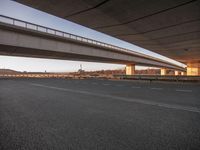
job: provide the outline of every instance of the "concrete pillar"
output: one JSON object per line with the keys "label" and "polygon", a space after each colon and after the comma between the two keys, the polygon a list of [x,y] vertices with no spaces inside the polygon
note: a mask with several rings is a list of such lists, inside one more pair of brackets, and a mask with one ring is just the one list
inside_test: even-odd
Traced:
{"label": "concrete pillar", "polygon": [[161,70],[161,76],[166,75],[167,71],[167,69],[163,68]]}
{"label": "concrete pillar", "polygon": [[133,64],[128,64],[130,65],[126,65],[126,75],[134,75],[135,73],[135,65]]}
{"label": "concrete pillar", "polygon": [[190,76],[200,76],[200,63],[188,63],[187,66],[187,75]]}
{"label": "concrete pillar", "polygon": [[180,75],[180,72],[175,70],[175,76],[176,76]]}
{"label": "concrete pillar", "polygon": [[186,72],[181,72],[181,75],[184,76],[186,75]]}

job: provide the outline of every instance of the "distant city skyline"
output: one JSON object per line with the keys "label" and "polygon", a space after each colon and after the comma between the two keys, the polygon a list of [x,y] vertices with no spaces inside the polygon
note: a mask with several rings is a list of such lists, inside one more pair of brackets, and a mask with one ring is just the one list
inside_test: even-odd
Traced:
{"label": "distant city skyline", "polygon": [[[155,53],[144,49],[129,43],[123,41],[93,30],[71,22],[51,15],[20,4],[13,1],[7,0],[0,0],[0,14],[11,17],[30,22],[48,27],[67,32],[85,37],[93,39],[118,46],[132,50],[159,58],[175,63],[179,65],[184,66],[184,65],[175,61]],[[0,56],[0,68],[4,68],[13,69],[19,71],[45,71],[45,70],[53,72],[76,71],[80,68],[80,64],[82,64],[84,70],[89,70],[89,71],[93,70],[112,69],[116,69],[123,68],[125,65],[109,64],[100,63],[82,62],[78,61],[58,60],[53,60],[33,58],[16,57],[6,56]],[[140,69],[144,67],[136,67],[136,69]]]}

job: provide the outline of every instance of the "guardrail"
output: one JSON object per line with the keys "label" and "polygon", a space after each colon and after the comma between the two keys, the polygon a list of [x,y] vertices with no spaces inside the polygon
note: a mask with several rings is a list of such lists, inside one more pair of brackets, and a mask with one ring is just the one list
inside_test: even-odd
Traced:
{"label": "guardrail", "polygon": [[188,82],[195,82],[200,83],[200,76],[173,76],[169,75],[165,76],[155,75],[120,75],[102,76],[96,76],[84,75],[76,74],[78,75],[60,74],[55,74],[47,73],[39,74],[41,73],[36,74],[28,73],[20,74],[0,74],[0,79],[19,78],[82,78],[98,78],[111,79],[111,78],[127,80],[135,80],[142,81],[140,80],[147,81],[151,81],[149,82],[156,81],[163,81]]}
{"label": "guardrail", "polygon": [[56,36],[68,39],[75,40],[91,44],[98,46],[101,46],[105,48],[108,48],[122,52],[124,52],[139,56],[141,57],[150,59],[165,63],[169,64],[174,65],[174,64],[157,58],[147,55],[141,53],[135,52],[131,50],[123,48],[106,43],[102,42],[87,38],[80,36],[65,32],[58,30],[43,26],[28,22],[17,19],[2,15],[0,15],[0,22],[3,23],[20,27],[27,29],[36,31],[45,33]]}
{"label": "guardrail", "polygon": [[53,74],[49,73],[39,74],[25,73],[24,74],[22,73],[18,74],[0,74],[0,78],[60,78],[73,77],[73,75],[63,74]]}
{"label": "guardrail", "polygon": [[21,79],[26,78],[54,78],[71,79],[86,79],[93,78],[100,79],[98,78],[105,79],[111,79],[114,77],[111,75],[105,75],[93,76],[88,74],[84,75],[83,73],[83,75],[78,73],[79,74],[67,74],[51,73],[20,73],[18,74],[0,74],[0,79],[18,79],[23,78]]}
{"label": "guardrail", "polygon": [[169,75],[164,76],[158,75],[114,75],[115,78],[123,79],[128,80],[140,80],[155,81],[175,81],[180,82],[178,81],[189,82],[200,82],[200,76],[187,76],[177,75],[179,76]]}

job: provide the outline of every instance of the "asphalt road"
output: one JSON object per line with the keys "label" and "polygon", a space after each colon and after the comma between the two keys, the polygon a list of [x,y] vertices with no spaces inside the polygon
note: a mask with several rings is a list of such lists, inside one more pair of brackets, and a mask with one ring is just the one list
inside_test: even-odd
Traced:
{"label": "asphalt road", "polygon": [[153,83],[145,82],[117,81],[99,80],[77,80],[55,79],[0,79],[0,149],[3,150],[200,150],[200,84]]}

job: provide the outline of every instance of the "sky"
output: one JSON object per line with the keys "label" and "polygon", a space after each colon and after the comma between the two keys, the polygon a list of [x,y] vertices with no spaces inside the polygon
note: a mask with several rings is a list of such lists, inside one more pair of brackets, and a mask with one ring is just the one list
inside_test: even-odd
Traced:
{"label": "sky", "polygon": [[[182,66],[184,65],[180,63],[168,58],[155,53],[134,45],[118,39],[114,38],[110,36],[93,30],[77,24],[57,17],[51,15],[29,7],[10,0],[0,0],[0,14],[3,15],[33,23],[44,26],[52,28],[77,35],[85,37],[114,45],[132,50],[138,52],[142,53],[166,60]],[[38,71],[59,72],[72,71],[76,71],[80,68],[80,64],[82,64],[84,70],[88,70],[89,71],[93,70],[112,69],[120,69],[124,68],[124,65],[109,64],[101,63],[96,63],[77,61],[58,60],[52,59],[28,58],[22,57],[0,56],[0,68],[4,68],[13,69],[19,71]],[[136,65],[136,69],[143,69],[146,67],[137,67]]]}

